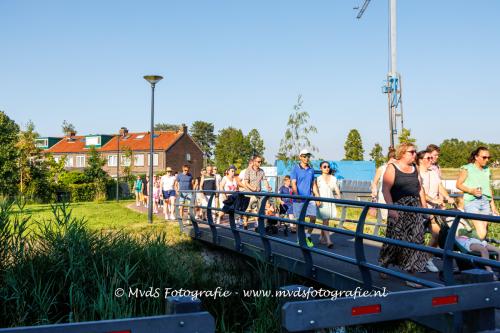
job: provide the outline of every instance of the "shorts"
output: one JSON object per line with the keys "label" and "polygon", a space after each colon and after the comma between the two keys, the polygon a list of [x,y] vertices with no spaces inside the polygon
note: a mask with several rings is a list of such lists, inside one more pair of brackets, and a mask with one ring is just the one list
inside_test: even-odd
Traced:
{"label": "shorts", "polygon": [[470,213],[489,215],[493,215],[492,214],[490,203],[490,200],[488,199],[484,196],[480,197],[482,198],[477,199],[477,198],[469,202],[465,202],[464,209],[465,212]]}
{"label": "shorts", "polygon": [[163,191],[162,190],[164,199],[168,200],[171,197],[175,197],[176,193],[175,194],[175,190],[166,190],[168,191]]}
{"label": "shorts", "polygon": [[[306,216],[316,217],[316,211],[317,213],[316,205],[314,201],[310,201],[306,209]],[[302,209],[305,202],[293,202],[293,210],[295,217],[299,218]]]}
{"label": "shorts", "polygon": [[[208,204],[209,200],[211,195],[206,195],[202,194],[201,201],[200,203],[202,206],[209,207]],[[212,208],[216,207],[216,203],[217,197],[216,199],[215,195],[212,201],[212,203],[210,207],[211,208]]]}
{"label": "shorts", "polygon": [[179,204],[190,203],[191,201],[192,196],[191,193],[180,193],[179,198]]}
{"label": "shorts", "polygon": [[487,246],[487,242],[486,241],[482,241],[478,239],[474,238],[471,238],[463,236],[460,236],[456,238],[457,242],[468,251],[471,251],[470,246],[474,244],[477,244],[482,246],[485,247]]}
{"label": "shorts", "polygon": [[260,207],[261,197],[255,196],[246,196],[250,199],[249,202],[246,212],[257,212]]}

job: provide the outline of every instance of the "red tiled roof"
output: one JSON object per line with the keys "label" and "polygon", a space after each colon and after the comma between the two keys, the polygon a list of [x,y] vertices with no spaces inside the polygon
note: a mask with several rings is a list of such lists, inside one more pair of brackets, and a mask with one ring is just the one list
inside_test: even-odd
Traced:
{"label": "red tiled roof", "polygon": [[[120,137],[120,150],[122,150],[126,147],[130,148],[132,151],[149,150],[150,134],[149,132],[145,132],[141,133],[129,133],[124,137]],[[183,134],[182,132],[166,131],[154,131],[154,150],[166,150],[176,142]],[[107,143],[99,151],[118,151],[118,136],[115,136]]]}
{"label": "red tiled roof", "polygon": [[[85,148],[85,136],[75,136],[71,137],[67,136],[63,138],[49,149],[44,151],[48,153],[69,153],[88,152],[89,148]],[[120,151],[128,147],[133,151],[149,150],[149,144],[150,136],[149,132],[143,132],[139,133],[129,133],[124,137],[120,137]],[[166,150],[174,144],[183,134],[183,132],[165,131],[155,131],[154,144],[154,150]],[[115,136],[103,146],[97,150],[102,152],[117,151],[118,136]]]}
{"label": "red tiled roof", "polygon": [[85,136],[71,136],[73,137],[66,136],[50,148],[44,151],[46,152],[55,153],[63,153],[84,152],[89,150],[85,148]]}

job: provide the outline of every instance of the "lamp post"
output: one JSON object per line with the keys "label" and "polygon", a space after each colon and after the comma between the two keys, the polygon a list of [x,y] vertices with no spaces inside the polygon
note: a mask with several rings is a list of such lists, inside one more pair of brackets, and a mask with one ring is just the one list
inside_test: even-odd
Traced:
{"label": "lamp post", "polygon": [[153,187],[151,183],[153,179],[153,166],[154,134],[154,92],[156,83],[157,83],[164,78],[162,76],[152,75],[147,75],[143,78],[151,84],[152,91],[151,104],[151,117],[150,140],[150,147],[149,170],[149,180],[147,185],[149,186],[148,193],[148,222],[152,224],[153,210],[152,200],[153,192]]}

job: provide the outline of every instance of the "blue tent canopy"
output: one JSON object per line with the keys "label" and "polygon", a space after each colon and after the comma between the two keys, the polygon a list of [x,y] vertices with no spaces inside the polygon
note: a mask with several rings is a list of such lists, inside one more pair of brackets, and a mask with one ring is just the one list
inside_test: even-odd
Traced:
{"label": "blue tent canopy", "polygon": [[[332,169],[335,170],[335,175],[337,179],[341,180],[345,179],[349,180],[370,181],[373,179],[376,169],[374,161],[328,161]],[[294,164],[292,163],[286,164],[282,161],[278,160],[275,163],[278,176],[282,176],[289,175]],[[320,172],[319,164],[322,162],[319,160],[314,160],[310,162],[317,173]]]}

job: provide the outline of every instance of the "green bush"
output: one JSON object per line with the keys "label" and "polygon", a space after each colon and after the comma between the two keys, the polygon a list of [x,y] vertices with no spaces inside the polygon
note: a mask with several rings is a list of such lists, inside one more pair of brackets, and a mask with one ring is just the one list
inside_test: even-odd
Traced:
{"label": "green bush", "polygon": [[71,172],[64,173],[60,176],[59,181],[60,184],[67,186],[73,184],[82,184],[87,183],[87,179],[83,172],[77,171],[69,171]]}
{"label": "green bush", "polygon": [[96,200],[97,194],[97,190],[95,184],[91,183],[84,184],[71,184],[67,186],[70,196],[72,202],[77,202],[92,201]]}

